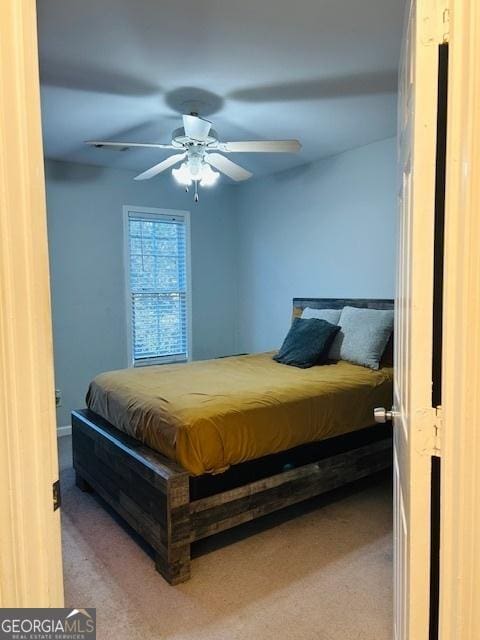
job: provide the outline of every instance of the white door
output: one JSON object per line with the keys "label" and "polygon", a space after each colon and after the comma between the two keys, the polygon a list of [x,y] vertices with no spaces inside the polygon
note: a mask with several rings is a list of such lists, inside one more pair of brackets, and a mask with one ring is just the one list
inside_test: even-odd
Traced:
{"label": "white door", "polygon": [[436,514],[431,498],[432,480],[437,454],[437,412],[432,394],[436,372],[432,360],[434,340],[442,339],[434,328],[434,296],[435,275],[442,266],[435,262],[434,246],[439,225],[436,221],[436,183],[439,179],[437,165],[437,89],[439,73],[439,46],[444,40],[444,7],[440,0],[411,0],[405,25],[400,71],[398,127],[399,171],[399,214],[395,334],[395,372],[393,418],[394,428],[394,640],[428,640],[430,625],[436,626],[435,565],[435,539],[432,546],[431,516]]}

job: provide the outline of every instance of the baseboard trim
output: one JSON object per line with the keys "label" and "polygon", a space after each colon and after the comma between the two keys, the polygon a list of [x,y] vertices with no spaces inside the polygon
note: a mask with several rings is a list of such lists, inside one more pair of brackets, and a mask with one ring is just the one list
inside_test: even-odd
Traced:
{"label": "baseboard trim", "polygon": [[57,437],[69,436],[72,432],[72,428],[71,425],[64,425],[66,426],[61,426],[57,427]]}

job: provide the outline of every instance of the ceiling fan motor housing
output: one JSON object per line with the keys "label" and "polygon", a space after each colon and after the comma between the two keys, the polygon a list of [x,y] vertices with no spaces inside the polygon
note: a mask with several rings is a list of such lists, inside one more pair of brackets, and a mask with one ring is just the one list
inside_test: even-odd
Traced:
{"label": "ceiling fan motor housing", "polygon": [[193,146],[210,147],[218,145],[218,136],[215,130],[211,129],[208,136],[202,141],[198,141],[193,139],[186,135],[183,127],[182,127],[175,130],[172,135],[172,145],[173,145],[179,148],[191,147]]}

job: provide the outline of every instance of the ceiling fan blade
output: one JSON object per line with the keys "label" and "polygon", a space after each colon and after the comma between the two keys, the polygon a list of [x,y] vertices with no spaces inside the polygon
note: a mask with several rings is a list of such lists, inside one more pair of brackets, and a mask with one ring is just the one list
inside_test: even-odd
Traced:
{"label": "ceiling fan blade", "polygon": [[250,178],[253,174],[247,170],[218,153],[207,153],[204,158],[206,162],[235,181],[242,181]]}
{"label": "ceiling fan blade", "polygon": [[134,180],[146,180],[151,178],[164,171],[183,160],[187,156],[187,152],[179,154],[175,154],[171,156],[135,177]]}
{"label": "ceiling fan blade", "polygon": [[118,147],[123,148],[134,147],[151,148],[170,149],[174,149],[179,148],[169,144],[146,143],[124,142],[98,141],[85,141],[88,145],[101,148],[102,147]]}
{"label": "ceiling fan blade", "polygon": [[204,119],[194,115],[183,115],[183,123],[185,135],[196,141],[203,142],[207,139],[212,123]]}
{"label": "ceiling fan blade", "polygon": [[270,141],[251,141],[229,142],[221,143],[220,147],[223,151],[232,153],[245,152],[249,152],[254,153],[258,152],[263,153],[294,153],[299,151],[302,146],[298,140],[274,140]]}

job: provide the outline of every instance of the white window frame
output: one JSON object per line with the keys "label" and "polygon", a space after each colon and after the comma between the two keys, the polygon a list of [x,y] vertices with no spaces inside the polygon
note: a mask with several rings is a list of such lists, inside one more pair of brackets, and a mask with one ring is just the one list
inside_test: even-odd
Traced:
{"label": "white window frame", "polygon": [[[191,279],[191,245],[190,222],[190,212],[183,210],[166,209],[146,207],[131,205],[123,205],[124,265],[125,298],[126,306],[127,357],[127,367],[138,367],[188,361],[192,360],[192,302]],[[187,288],[186,299],[187,329],[187,359],[176,356],[165,356],[157,358],[152,358],[145,362],[135,362],[133,350],[133,329],[132,320],[133,312],[131,300],[129,243],[129,213],[138,213],[154,219],[169,217],[183,220],[185,225],[186,268],[186,284]]]}

